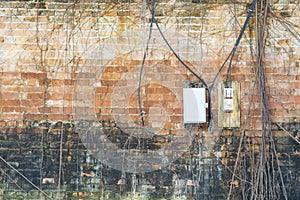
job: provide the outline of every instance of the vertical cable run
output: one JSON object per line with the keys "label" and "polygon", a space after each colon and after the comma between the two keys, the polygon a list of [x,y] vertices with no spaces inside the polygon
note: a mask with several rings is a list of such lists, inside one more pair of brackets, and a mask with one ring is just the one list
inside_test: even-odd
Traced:
{"label": "vertical cable run", "polygon": [[[145,51],[144,52],[142,63],[140,68],[139,77],[138,85],[138,89],[137,93],[138,97],[139,113],[142,125],[144,128],[145,124],[144,115],[142,106],[141,93],[141,89],[142,81],[143,71],[145,66],[145,62],[147,57],[149,46],[150,41],[152,36],[153,24],[153,23],[155,19],[154,17],[155,15],[154,11],[155,11],[154,7],[155,3],[154,0],[152,0],[151,5],[151,20],[149,28],[149,34],[147,42]],[[149,5],[148,0],[146,0],[147,4],[148,5]]]}

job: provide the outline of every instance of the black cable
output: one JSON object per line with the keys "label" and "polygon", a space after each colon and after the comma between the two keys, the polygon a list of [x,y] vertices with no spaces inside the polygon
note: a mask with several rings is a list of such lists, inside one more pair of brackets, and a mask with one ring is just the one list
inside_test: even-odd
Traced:
{"label": "black cable", "polygon": [[[231,56],[229,65],[227,71],[226,78],[226,82],[228,82],[229,76],[230,74],[230,79],[231,79],[231,75],[232,61],[235,53],[237,49],[241,39],[247,26],[252,13],[256,4],[256,0],[253,0],[249,9],[246,20],[245,21],[240,33],[232,50],[230,54]],[[231,80],[229,81],[231,82]]]}
{"label": "black cable", "polygon": [[218,71],[214,78],[210,87],[210,90],[212,90],[215,82],[218,76],[221,72],[222,70],[225,66],[225,65],[229,59],[232,54],[233,50],[233,48],[221,66]]}
{"label": "black cable", "polygon": [[[159,32],[163,39],[166,44],[169,48],[173,54],[184,67],[189,71],[197,78],[199,79],[199,80],[203,85],[204,86],[208,93],[208,128],[210,133],[211,131],[212,133],[214,124],[213,119],[213,115],[211,109],[211,93],[209,88],[206,82],[198,75],[186,64],[184,62],[178,55],[169,43],[168,41],[161,30],[161,29],[156,19],[154,13],[155,15],[153,4],[151,10],[149,6],[148,6],[150,10],[152,17],[152,19],[159,31]],[[146,1],[147,5],[149,5],[149,1],[147,0]],[[154,0],[152,0],[153,3]],[[212,127],[209,126],[212,125]]]}
{"label": "black cable", "polygon": [[238,46],[243,35],[247,25],[248,25],[250,18],[255,6],[256,2],[256,0],[253,0],[249,9],[246,20],[245,21],[240,33],[233,48],[221,66],[218,71],[214,78],[210,87],[210,90],[212,90],[215,82],[217,78],[225,66],[227,62],[229,59],[230,57],[230,61],[229,66],[227,72],[226,78],[226,82],[228,81],[228,77],[231,72],[231,67],[233,58]]}
{"label": "black cable", "polygon": [[[217,77],[221,72],[228,60],[230,59],[230,61],[227,72],[226,78],[226,82],[228,82],[229,76],[231,73],[232,64],[233,58],[241,39],[248,24],[255,5],[257,0],[253,0],[249,9],[246,19],[239,35],[233,48],[228,56],[220,68],[214,79],[210,88],[208,86],[206,82],[198,75],[186,64],[184,62],[178,55],[169,43],[168,41],[161,30],[159,25],[155,17],[154,0],[152,0],[151,8],[148,0],[146,0],[149,9],[151,14],[151,18],[150,31],[151,33],[153,24],[154,22],[157,28],[158,28],[159,32],[163,39],[166,44],[173,54],[183,66],[195,76],[201,82],[208,92],[208,108],[209,112],[208,121],[208,127],[210,127],[210,122],[214,123],[213,122],[213,117],[211,109],[211,91],[213,88],[213,86]],[[144,122],[141,103],[140,90],[141,79],[142,73],[144,66],[144,62],[146,58],[146,51],[145,53],[140,72],[140,77],[138,94],[140,111],[140,115],[142,119],[142,123],[144,127]],[[150,40],[151,35],[150,33],[146,49],[148,49],[149,40]]]}
{"label": "black cable", "polygon": [[149,44],[151,39],[153,27],[154,18],[153,20],[154,12],[154,1],[152,1],[152,9],[151,9],[153,13],[151,13],[152,16],[149,29],[149,36],[147,42],[146,47],[143,58],[142,63],[140,69],[139,77],[138,88],[138,101],[140,116],[142,122],[142,126],[145,126],[145,122],[143,114],[142,104],[141,95],[141,87],[143,71],[145,63],[146,58],[148,53]]}

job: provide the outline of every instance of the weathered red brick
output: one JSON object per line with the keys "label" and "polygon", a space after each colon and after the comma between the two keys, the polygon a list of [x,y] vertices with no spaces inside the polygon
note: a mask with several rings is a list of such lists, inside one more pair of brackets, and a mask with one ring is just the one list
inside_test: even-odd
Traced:
{"label": "weathered red brick", "polygon": [[26,72],[26,73],[25,72],[21,73],[22,80],[23,79],[41,79],[46,78],[46,74],[44,73],[38,73]]}
{"label": "weathered red brick", "polygon": [[39,100],[44,99],[44,93],[27,93],[27,99]]}
{"label": "weathered red brick", "polygon": [[21,106],[30,106],[28,107],[35,106],[40,107],[44,106],[44,99],[37,99],[31,100],[25,99],[27,100],[21,100],[20,103]]}

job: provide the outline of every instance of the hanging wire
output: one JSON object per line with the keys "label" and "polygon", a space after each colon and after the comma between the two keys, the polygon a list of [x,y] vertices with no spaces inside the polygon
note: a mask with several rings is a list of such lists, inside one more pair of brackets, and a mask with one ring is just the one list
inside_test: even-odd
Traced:
{"label": "hanging wire", "polygon": [[26,193],[26,191],[18,184],[17,183],[17,182],[13,180],[13,178],[6,173],[1,167],[0,169],[1,173],[8,177],[8,179],[12,182],[10,183],[14,183],[17,187],[18,189],[24,193]]}
{"label": "hanging wire", "polygon": [[203,85],[207,91],[208,93],[208,130],[209,132],[213,132],[214,126],[213,116],[211,106],[211,92],[207,84],[204,80],[203,78],[202,78],[187,65],[180,57],[175,51],[170,44],[163,33],[156,19],[155,14],[154,0],[151,1],[151,8],[150,5],[149,0],[146,0],[148,7],[152,16],[151,19],[151,24],[154,22],[161,36],[166,44],[173,54],[182,65],[199,80]]}
{"label": "hanging wire", "polygon": [[231,81],[231,75],[230,77],[232,67],[232,63],[234,55],[237,49],[241,39],[245,31],[250,19],[252,13],[256,4],[256,0],[253,0],[249,9],[246,19],[238,37],[233,48],[221,66],[218,71],[216,75],[213,80],[211,85],[210,88],[212,91],[215,82],[217,78],[225,66],[228,60],[229,60],[229,63],[226,76],[226,82],[228,82],[229,78]]}
{"label": "hanging wire", "polygon": [[227,82],[229,78],[229,74],[231,74],[232,64],[233,58],[235,53],[237,49],[241,39],[247,26],[252,13],[254,9],[254,7],[256,4],[256,0],[253,0],[249,9],[246,20],[245,21],[240,33],[233,48],[231,55],[229,66],[227,71],[226,82]]}
{"label": "hanging wire", "polygon": [[300,145],[300,141],[290,133],[282,126],[277,122],[275,122],[276,125],[287,134],[297,143]]}
{"label": "hanging wire", "polygon": [[[140,69],[139,75],[138,90],[137,92],[138,98],[139,111],[142,124],[142,126],[145,126],[144,114],[143,112],[141,96],[141,88],[143,72],[145,66],[145,62],[147,57],[149,46],[152,35],[153,26],[154,18],[154,7],[155,5],[154,0],[152,0],[151,7],[151,20],[149,28],[149,34],[147,42],[145,51],[144,52],[142,63]],[[147,4],[148,6],[148,1]]]}
{"label": "hanging wire", "polygon": [[0,160],[10,167],[10,168],[16,172],[25,180],[31,185],[44,195],[46,198],[51,199],[51,197],[45,192],[37,186],[24,175],[20,172],[8,162],[2,157],[0,155]]}

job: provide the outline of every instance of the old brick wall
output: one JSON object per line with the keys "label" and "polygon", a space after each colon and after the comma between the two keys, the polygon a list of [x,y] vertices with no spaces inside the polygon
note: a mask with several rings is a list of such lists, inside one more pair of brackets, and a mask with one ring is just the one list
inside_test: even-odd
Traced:
{"label": "old brick wall", "polygon": [[[85,198],[121,198],[196,199],[225,199],[230,185],[234,185],[237,192],[245,185],[240,179],[231,180],[233,167],[237,158],[242,158],[238,171],[245,180],[250,171],[261,144],[261,114],[257,83],[257,70],[255,60],[256,19],[252,16],[233,60],[231,79],[240,83],[241,128],[223,129],[218,126],[218,88],[220,83],[226,80],[226,66],[216,78],[219,69],[231,51],[247,14],[250,1],[235,3],[220,1],[178,1],[174,2],[160,1],[156,3],[155,12],[159,25],[169,43],[184,62],[210,85],[216,77],[211,94],[215,129],[213,133],[208,133],[206,124],[198,126],[190,150],[182,149],[182,156],[167,167],[157,167],[157,171],[139,174],[123,173],[106,165],[91,155],[82,143],[76,129],[77,123],[85,117],[93,117],[103,123],[103,127],[114,130],[115,122],[140,125],[138,98],[138,87],[139,75],[150,31],[151,15],[144,1],[77,1],[1,1],[0,6],[0,110],[1,196],[6,197],[17,195],[21,198],[43,198],[42,193],[34,188],[34,184],[54,198],[76,199]],[[277,151],[288,195],[292,200],[300,197],[299,171],[300,97],[300,54],[298,22],[300,17],[298,1],[272,1],[269,13],[264,61],[269,102]],[[164,138],[163,142],[153,139],[144,141],[148,146],[145,150],[150,151],[163,145],[169,136],[175,136],[186,130],[182,120],[182,88],[197,80],[178,60],[171,52],[154,23],[144,65],[141,96],[146,125]],[[126,137],[118,129],[109,139],[120,144],[126,143]],[[238,153],[241,136],[243,136],[243,151]],[[24,179],[18,172],[26,176],[32,183]],[[133,142],[132,148],[136,148],[138,142]]]}

